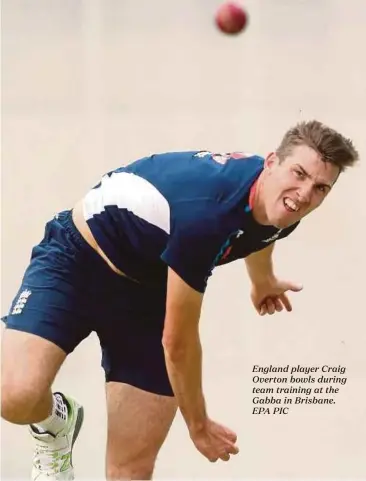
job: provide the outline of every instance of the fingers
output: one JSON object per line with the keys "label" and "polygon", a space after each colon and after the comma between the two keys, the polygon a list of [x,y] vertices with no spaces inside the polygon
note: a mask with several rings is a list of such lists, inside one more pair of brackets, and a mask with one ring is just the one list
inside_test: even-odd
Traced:
{"label": "fingers", "polygon": [[292,306],[286,294],[283,294],[279,296],[279,298],[287,311],[290,312],[292,311]]}
{"label": "fingers", "polygon": [[225,433],[226,443],[225,452],[231,454],[236,454],[239,452],[239,448],[237,447],[235,443],[237,442],[237,434],[228,428],[225,429]]}
{"label": "fingers", "polygon": [[283,310],[283,306],[281,302],[280,298],[274,298],[273,301],[275,306],[275,310],[278,312],[281,312]]}
{"label": "fingers", "polygon": [[273,299],[272,298],[268,298],[266,302],[267,306],[267,311],[269,315],[273,315],[275,312],[275,304]]}
{"label": "fingers", "polygon": [[235,455],[239,453],[239,449],[237,445],[233,444],[229,447],[228,452],[231,454]]}
{"label": "fingers", "polygon": [[210,421],[207,428],[207,432],[202,434],[196,439],[192,438],[198,450],[211,462],[215,462],[220,459],[223,461],[229,461],[231,456],[239,453],[239,449],[236,444],[237,436],[235,432],[228,428],[212,421]]}
{"label": "fingers", "polygon": [[227,428],[226,429],[226,435],[228,439],[231,443],[235,444],[237,440],[237,436],[234,432]]}
{"label": "fingers", "polygon": [[267,312],[267,308],[266,304],[261,304],[258,310],[258,311],[260,315],[261,316],[265,315]]}
{"label": "fingers", "polygon": [[210,462],[215,462],[219,459],[226,462],[230,460],[231,455],[235,455],[239,453],[239,449],[236,445],[232,444],[231,444],[226,447],[225,451],[219,454],[218,457],[210,458],[208,458]]}
{"label": "fingers", "polygon": [[274,313],[274,307],[273,302],[270,298],[266,298],[260,307],[260,315],[262,316],[266,314],[268,314],[270,315]]}
{"label": "fingers", "polygon": [[212,457],[206,456],[208,460],[212,463],[218,462],[216,461],[220,458],[218,457]]}
{"label": "fingers", "polygon": [[290,301],[286,294],[282,294],[275,297],[265,299],[265,300],[260,307],[259,314],[262,316],[266,314],[272,315],[276,312],[280,312],[284,309],[289,312],[293,311],[292,310],[292,306]]}
{"label": "fingers", "polygon": [[215,463],[216,462],[220,459],[226,462],[230,460],[230,455],[226,453],[224,453],[219,456],[219,457],[212,458],[208,458],[208,459],[211,463]]}
{"label": "fingers", "polygon": [[277,311],[282,310],[282,306],[278,299],[279,298],[266,298],[260,307],[260,315],[262,316],[266,314],[272,315],[273,314]]}

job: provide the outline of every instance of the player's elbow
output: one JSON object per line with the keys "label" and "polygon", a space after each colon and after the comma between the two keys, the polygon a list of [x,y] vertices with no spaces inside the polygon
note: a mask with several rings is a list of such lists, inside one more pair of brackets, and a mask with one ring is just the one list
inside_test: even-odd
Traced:
{"label": "player's elbow", "polygon": [[172,361],[179,361],[185,354],[187,349],[187,345],[185,341],[176,337],[178,336],[166,334],[164,332],[162,340],[162,343],[165,355]]}
{"label": "player's elbow", "polygon": [[182,360],[189,356],[190,350],[195,344],[195,335],[187,335],[187,333],[173,333],[163,332],[162,343],[165,355],[172,362],[177,363]]}

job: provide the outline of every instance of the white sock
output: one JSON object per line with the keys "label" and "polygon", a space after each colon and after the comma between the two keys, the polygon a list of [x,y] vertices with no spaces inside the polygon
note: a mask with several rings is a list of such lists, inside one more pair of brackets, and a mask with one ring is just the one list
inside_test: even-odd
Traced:
{"label": "white sock", "polygon": [[52,397],[53,401],[52,411],[49,417],[47,417],[44,421],[31,425],[38,431],[41,433],[48,432],[54,435],[54,436],[58,435],[61,431],[67,427],[68,417],[68,407],[67,403],[65,399],[61,393],[54,393]]}

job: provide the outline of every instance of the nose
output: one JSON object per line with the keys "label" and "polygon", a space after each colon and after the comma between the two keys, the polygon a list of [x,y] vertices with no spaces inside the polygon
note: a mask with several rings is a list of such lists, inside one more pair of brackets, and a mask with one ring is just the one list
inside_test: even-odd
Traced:
{"label": "nose", "polygon": [[299,187],[298,191],[298,195],[299,199],[300,202],[305,204],[310,202],[312,190],[312,185],[309,181],[309,183],[305,183],[305,182]]}

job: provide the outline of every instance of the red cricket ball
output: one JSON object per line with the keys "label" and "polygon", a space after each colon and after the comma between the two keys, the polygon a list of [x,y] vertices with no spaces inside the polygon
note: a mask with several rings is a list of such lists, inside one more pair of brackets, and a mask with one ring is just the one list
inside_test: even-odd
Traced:
{"label": "red cricket ball", "polygon": [[216,24],[221,31],[227,34],[237,34],[241,32],[246,26],[248,22],[248,16],[244,8],[236,3],[230,2],[226,2],[219,7],[216,13],[215,20]]}

